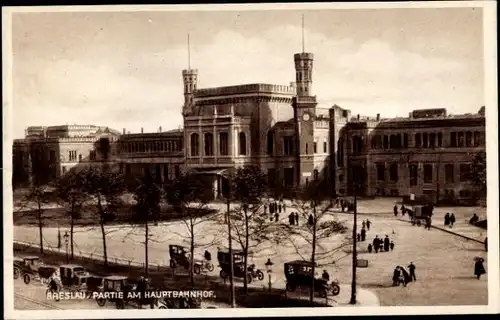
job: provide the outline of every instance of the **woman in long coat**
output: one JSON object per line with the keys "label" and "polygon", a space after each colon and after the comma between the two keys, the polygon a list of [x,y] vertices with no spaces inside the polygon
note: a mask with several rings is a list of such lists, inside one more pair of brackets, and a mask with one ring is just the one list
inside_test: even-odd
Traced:
{"label": "woman in long coat", "polygon": [[474,274],[477,278],[479,280],[481,276],[482,275],[486,273],[483,263],[484,261],[484,259],[480,258],[481,259],[477,259],[475,263]]}

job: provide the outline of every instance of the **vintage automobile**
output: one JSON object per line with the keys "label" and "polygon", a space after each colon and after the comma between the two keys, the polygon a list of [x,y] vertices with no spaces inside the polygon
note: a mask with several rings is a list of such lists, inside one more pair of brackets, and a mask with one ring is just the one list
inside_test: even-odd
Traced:
{"label": "vintage automobile", "polygon": [[158,305],[159,305],[159,309],[200,309],[201,307],[201,299],[193,298],[170,298],[168,299],[160,299]]}
{"label": "vintage automobile", "polygon": [[18,279],[21,275],[25,284],[29,284],[32,278],[39,279],[43,283],[47,282],[54,272],[55,272],[56,268],[51,266],[46,266],[41,262],[39,257],[35,256],[28,256],[21,258],[15,258],[14,263],[14,279]]}
{"label": "vintage automobile", "polygon": [[[170,263],[170,267],[173,269],[177,267],[177,266],[181,266],[186,269],[190,269],[191,259],[189,251],[186,247],[176,245],[169,245]],[[210,271],[210,272],[214,270],[214,266],[211,262],[206,260],[199,259],[194,261],[193,272],[196,274],[200,274],[201,272],[206,270]]]}
{"label": "vintage automobile", "polygon": [[87,281],[90,275],[90,273],[86,271],[82,266],[73,264],[67,264],[65,265],[61,265],[59,269],[60,273],[61,282],[64,287],[68,287],[70,290],[83,291],[87,289]]}
{"label": "vintage automobile", "polygon": [[[238,278],[245,278],[244,258],[244,254],[242,250],[232,250],[233,254],[233,266],[234,276]],[[217,256],[220,268],[221,268],[220,274],[221,278],[226,279],[230,274],[230,256],[229,251],[225,250],[219,250]],[[265,279],[262,270],[256,269],[254,264],[248,265],[247,279],[247,283],[251,283],[255,277],[259,280]]]}
{"label": "vintage automobile", "polygon": [[[115,302],[117,309],[124,309],[126,304],[134,304],[140,308],[144,305],[150,305],[153,309],[153,306],[158,304],[158,299],[153,298],[149,298],[139,297],[129,298],[128,293],[133,292],[137,292],[137,286],[131,282],[129,278],[124,276],[107,276],[102,279],[102,284],[97,291],[99,291],[103,294],[117,294],[121,292],[122,296],[121,298],[116,296],[107,298],[100,296],[96,298],[97,303],[101,307],[105,305],[107,300],[111,302]],[[147,286],[143,289],[146,290]]]}
{"label": "vintage automobile", "polygon": [[[284,269],[286,280],[286,290],[291,292],[295,291],[297,287],[303,287],[310,288],[312,284],[313,279],[312,270],[312,262],[308,261],[299,260],[295,260],[284,264]],[[337,282],[333,281],[330,285],[325,279],[314,277],[314,291],[318,293],[323,297],[326,297],[329,292],[330,292],[335,296],[340,293],[340,288]]]}

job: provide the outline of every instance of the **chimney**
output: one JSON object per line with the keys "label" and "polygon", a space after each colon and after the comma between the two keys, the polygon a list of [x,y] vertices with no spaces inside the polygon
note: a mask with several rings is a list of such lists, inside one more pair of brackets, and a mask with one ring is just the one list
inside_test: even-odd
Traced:
{"label": "chimney", "polygon": [[380,121],[380,116],[379,112],[376,116],[376,120],[379,121]]}
{"label": "chimney", "polygon": [[142,127],[141,128],[141,134],[145,132],[144,131]]}
{"label": "chimney", "polygon": [[124,127],[123,129],[123,133],[125,136],[126,132],[126,129]]}
{"label": "chimney", "polygon": [[160,125],[159,130],[160,134],[162,131],[162,127]]}
{"label": "chimney", "polygon": [[360,114],[357,114],[357,119],[359,122],[360,118]]}

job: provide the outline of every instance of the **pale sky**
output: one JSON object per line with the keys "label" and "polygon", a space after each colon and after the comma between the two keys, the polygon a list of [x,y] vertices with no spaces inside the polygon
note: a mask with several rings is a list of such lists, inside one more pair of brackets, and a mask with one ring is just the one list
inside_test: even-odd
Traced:
{"label": "pale sky", "polygon": [[187,32],[191,40],[191,66],[199,70],[199,88],[254,83],[289,84],[295,78],[293,54],[301,51],[301,14],[305,15],[305,51],[314,53],[313,91],[324,108],[337,104],[357,114],[391,116],[405,116],[414,109],[446,107],[451,114],[475,112],[484,104],[484,80],[482,12],[480,8],[454,8],[450,9],[406,9],[291,11],[103,12],[16,13],[12,15],[13,32],[13,138],[23,138],[25,127],[32,125],[84,124],[106,125],[118,130],[154,132],[161,126],[164,130],[182,126],[181,108],[183,99],[181,70],[187,68]]}

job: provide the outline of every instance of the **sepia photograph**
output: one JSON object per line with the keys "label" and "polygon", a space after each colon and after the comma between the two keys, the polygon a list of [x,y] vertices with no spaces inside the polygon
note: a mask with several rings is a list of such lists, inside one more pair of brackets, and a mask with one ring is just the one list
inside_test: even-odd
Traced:
{"label": "sepia photograph", "polygon": [[419,2],[415,3],[332,3],[219,5],[15,7],[3,8],[4,119],[3,136],[5,315],[8,319],[58,318],[201,317],[363,314],[498,313],[499,268],[498,163],[496,17],[496,2]]}

